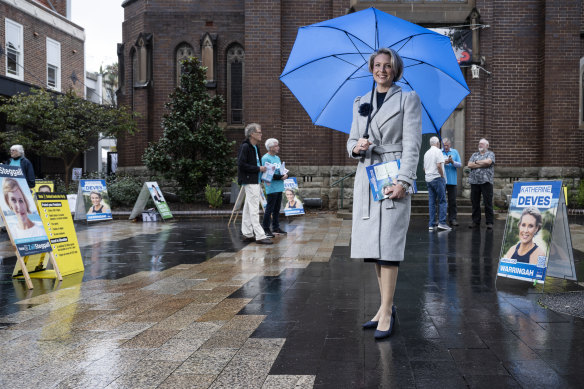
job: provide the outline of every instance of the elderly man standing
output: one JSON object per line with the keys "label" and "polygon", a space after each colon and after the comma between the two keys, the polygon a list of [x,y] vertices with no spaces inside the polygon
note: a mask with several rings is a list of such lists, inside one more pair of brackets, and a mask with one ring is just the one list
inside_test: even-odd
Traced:
{"label": "elderly man standing", "polygon": [[449,138],[443,138],[443,148],[442,152],[444,157],[446,181],[446,186],[448,209],[448,219],[451,226],[458,226],[457,217],[457,206],[456,202],[457,188],[457,169],[462,167],[460,155],[456,149],[451,148],[451,142]]}
{"label": "elderly man standing", "polygon": [[471,186],[472,224],[468,227],[473,228],[480,227],[481,217],[480,199],[482,194],[485,211],[485,216],[487,229],[492,229],[494,221],[493,202],[494,167],[495,163],[495,154],[488,150],[489,143],[485,138],[479,140],[479,151],[472,154],[471,158],[469,159],[468,166],[470,170],[468,181]]}
{"label": "elderly man standing", "polygon": [[439,146],[439,139],[434,136],[429,141],[431,148],[424,154],[424,164],[425,178],[428,187],[429,201],[429,230],[433,231],[436,227],[435,219],[436,215],[436,202],[438,202],[439,210],[438,209],[439,218],[438,229],[447,230],[451,229],[446,223],[446,219],[447,205],[445,193],[444,158]]}
{"label": "elderly man standing", "polygon": [[22,145],[12,145],[10,148],[10,154],[11,158],[9,162],[9,166],[15,166],[20,167],[23,173],[28,185],[31,189],[35,187],[35,175],[32,163],[25,157],[24,150]]}
{"label": "elderly man standing", "polygon": [[260,186],[260,172],[266,172],[266,167],[261,165],[258,144],[261,142],[262,136],[261,126],[256,123],[251,123],[245,127],[245,134],[246,138],[240,147],[238,158],[238,183],[243,186],[245,193],[245,200],[242,218],[242,233],[246,242],[254,241],[255,234],[255,242],[259,244],[273,244],[272,240],[267,237],[264,230],[259,222]]}

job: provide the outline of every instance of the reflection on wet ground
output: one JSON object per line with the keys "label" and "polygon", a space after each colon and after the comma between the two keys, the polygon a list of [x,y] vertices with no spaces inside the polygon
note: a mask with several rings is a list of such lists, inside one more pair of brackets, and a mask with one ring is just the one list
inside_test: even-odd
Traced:
{"label": "reflection on wet ground", "polygon": [[[505,221],[497,219],[494,231],[462,228],[448,232],[427,232],[427,218],[413,217],[408,236],[407,257],[400,270],[396,294],[397,322],[392,338],[375,342],[372,331],[363,331],[360,325],[374,315],[380,301],[373,266],[349,258],[350,221],[337,220],[334,215],[322,214],[298,218],[285,227],[291,232],[271,246],[242,245],[238,228],[227,229],[225,220],[203,220],[165,224],[116,222],[77,227],[86,270],[82,276],[68,276],[56,291],[54,280],[35,280],[35,290],[29,295],[22,282],[9,277],[15,262],[5,241],[0,246],[4,258],[0,266],[0,387],[182,388],[199,387],[329,388],[350,387],[462,387],[583,387],[584,383],[584,320],[542,308],[537,302],[541,291],[521,282],[494,284]],[[576,249],[576,260],[581,264],[582,252]]]}

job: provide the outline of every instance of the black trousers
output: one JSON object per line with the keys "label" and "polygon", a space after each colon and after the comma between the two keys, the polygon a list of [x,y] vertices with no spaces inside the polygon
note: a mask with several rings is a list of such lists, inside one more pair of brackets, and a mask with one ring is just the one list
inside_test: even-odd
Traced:
{"label": "black trousers", "polygon": [[265,231],[270,231],[270,224],[273,226],[272,230],[279,229],[279,214],[281,206],[282,198],[282,192],[277,192],[275,193],[267,194],[267,204],[264,215],[263,220],[263,227]]}
{"label": "black trousers", "polygon": [[446,188],[447,193],[448,211],[448,221],[452,222],[452,221],[457,219],[457,207],[456,200],[457,190],[457,186],[455,185],[448,185],[447,183]]}
{"label": "black trousers", "polygon": [[472,219],[473,223],[480,224],[481,220],[481,208],[480,206],[481,194],[483,198],[483,202],[485,210],[485,218],[487,224],[494,224],[493,199],[493,185],[489,183],[484,183],[482,184],[471,184],[471,192],[472,214]]}

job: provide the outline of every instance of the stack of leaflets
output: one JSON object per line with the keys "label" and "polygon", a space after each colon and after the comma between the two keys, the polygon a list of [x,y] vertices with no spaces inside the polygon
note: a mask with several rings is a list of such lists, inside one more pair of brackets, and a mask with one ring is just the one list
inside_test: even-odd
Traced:
{"label": "stack of leaflets", "polygon": [[[392,161],[389,161],[367,166],[366,169],[370,186],[374,200],[377,201],[388,198],[390,196],[384,193],[384,188],[397,183],[397,179],[400,167],[400,160],[396,160]],[[415,183],[409,188],[408,193],[412,194],[417,193],[417,189]]]}

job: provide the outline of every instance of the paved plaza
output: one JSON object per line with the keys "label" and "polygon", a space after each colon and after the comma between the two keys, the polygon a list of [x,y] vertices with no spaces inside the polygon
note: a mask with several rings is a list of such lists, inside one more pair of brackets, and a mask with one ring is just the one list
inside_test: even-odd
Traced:
{"label": "paved plaza", "polygon": [[[276,238],[274,246],[241,243],[239,226],[228,228],[226,219],[215,218],[165,223],[136,223],[118,221],[76,226],[85,264],[85,273],[69,276],[58,286],[54,280],[33,280],[36,289],[27,292],[23,282],[10,278],[15,261],[9,241],[0,242],[0,388],[502,388],[584,388],[584,320],[548,309],[537,303],[542,291],[517,280],[518,285],[494,284],[505,220],[496,220],[494,230],[466,228],[464,218],[459,229],[441,232],[427,232],[427,217],[412,217],[404,262],[400,268],[396,293],[397,318],[394,333],[388,340],[374,341],[372,331],[363,331],[360,326],[375,314],[380,299],[373,266],[349,258],[351,221],[339,219],[334,214],[324,213],[296,217],[284,225],[289,235]],[[582,276],[584,228],[571,220],[577,268]],[[566,290],[566,283],[552,281],[545,290]]]}

